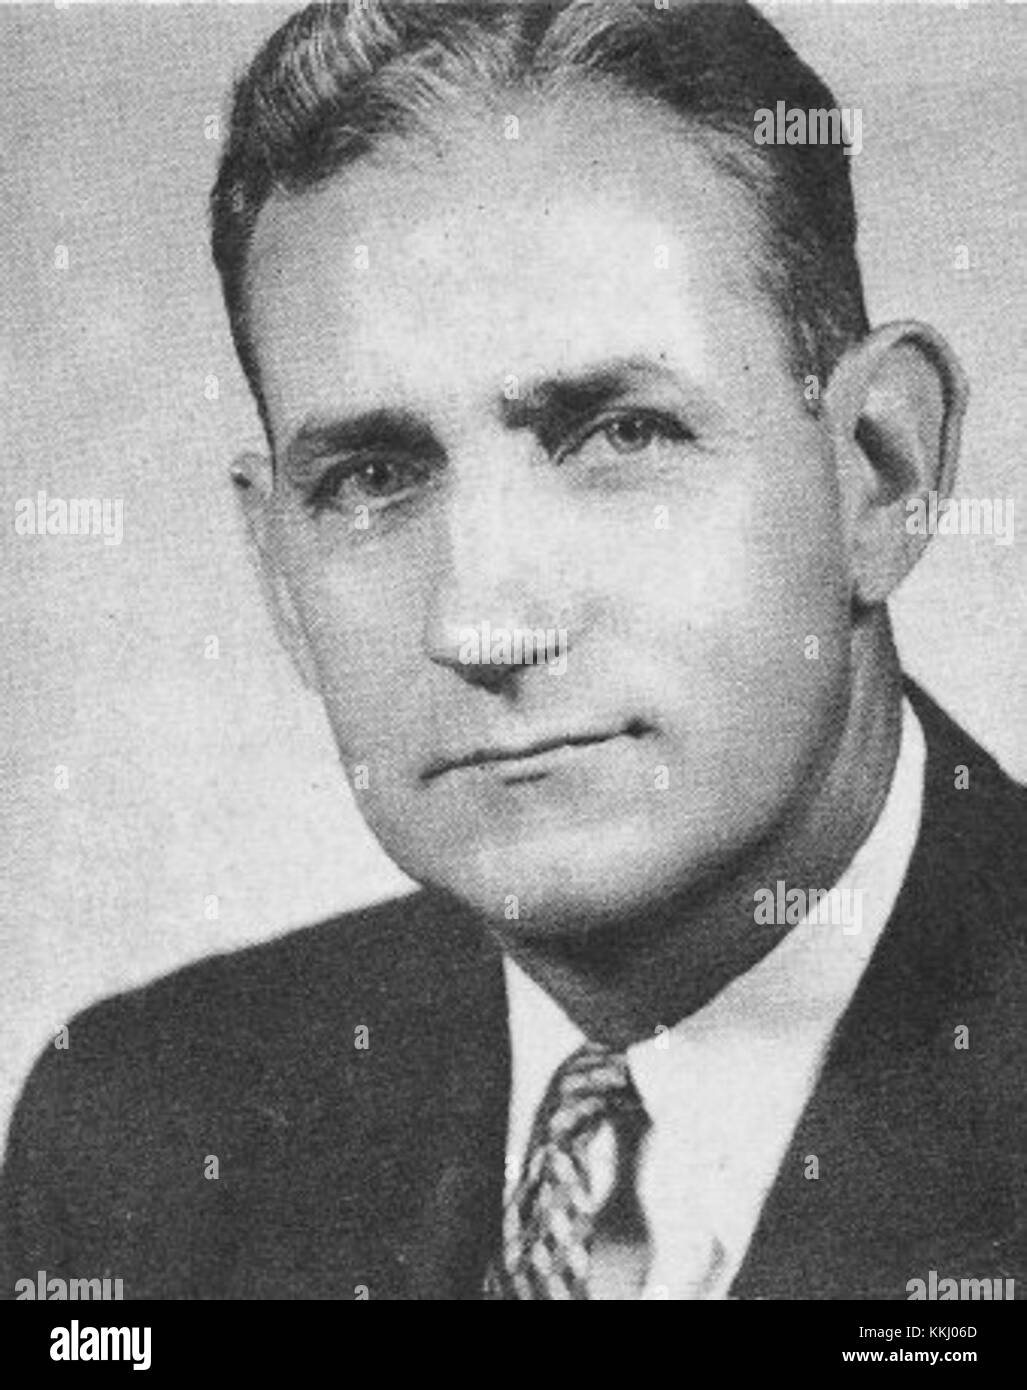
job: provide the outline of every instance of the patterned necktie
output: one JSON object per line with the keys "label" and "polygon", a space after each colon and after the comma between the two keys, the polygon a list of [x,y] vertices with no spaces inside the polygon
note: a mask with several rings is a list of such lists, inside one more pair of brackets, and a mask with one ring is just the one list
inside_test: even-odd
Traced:
{"label": "patterned necktie", "polygon": [[634,1170],[639,1141],[649,1123],[623,1055],[589,1042],[571,1055],[556,1072],[538,1111],[519,1180],[504,1211],[502,1255],[486,1275],[485,1296],[495,1300],[586,1300],[595,1296],[592,1265],[598,1239],[606,1250],[640,1249],[645,1243],[645,1224],[635,1193]]}

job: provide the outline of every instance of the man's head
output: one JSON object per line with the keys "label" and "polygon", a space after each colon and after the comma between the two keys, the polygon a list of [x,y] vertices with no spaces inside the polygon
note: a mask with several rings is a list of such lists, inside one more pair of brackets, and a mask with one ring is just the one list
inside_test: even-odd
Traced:
{"label": "man's head", "polygon": [[[868,333],[860,290],[848,162],[840,145],[756,145],[753,118],[762,107],[831,108],[831,94],[751,8],[733,4],[415,4],[310,9],[279,31],[241,84],[214,201],[214,244],[236,342],[265,424],[273,461],[247,460],[244,497],[279,625],[305,676],[321,695],[364,814],[386,849],[412,877],[448,890],[517,931],[566,934],[708,884],[781,830],[836,757],[857,674],[885,650],[884,599],[917,556],[903,525],[905,496],[932,487],[953,459],[963,391],[940,340],[914,324]],[[519,662],[496,638],[544,629],[567,633],[563,674]]]}

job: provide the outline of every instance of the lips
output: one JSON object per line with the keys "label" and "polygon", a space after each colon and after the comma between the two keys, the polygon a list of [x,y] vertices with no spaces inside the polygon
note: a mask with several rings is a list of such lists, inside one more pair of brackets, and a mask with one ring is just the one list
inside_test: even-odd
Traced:
{"label": "lips", "polygon": [[423,781],[428,782],[446,773],[466,768],[483,767],[493,764],[529,764],[533,759],[545,760],[546,756],[564,749],[594,747],[624,736],[637,737],[647,732],[649,727],[638,721],[632,721],[625,726],[603,731],[591,731],[578,734],[564,733],[539,738],[528,742],[516,743],[497,743],[474,749],[467,753],[444,757],[431,763],[422,776]]}

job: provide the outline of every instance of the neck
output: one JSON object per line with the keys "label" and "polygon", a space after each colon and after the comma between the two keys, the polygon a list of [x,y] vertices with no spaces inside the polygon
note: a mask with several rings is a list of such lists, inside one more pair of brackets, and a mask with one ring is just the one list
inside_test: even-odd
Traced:
{"label": "neck", "polygon": [[754,927],[754,885],[774,885],[779,879],[791,885],[830,887],[836,883],[878,820],[893,776],[901,728],[901,676],[889,636],[884,658],[857,668],[845,726],[835,754],[812,794],[805,793],[784,824],[727,877],[699,892],[690,891],[607,928],[555,940],[502,942],[520,965],[553,997],[588,1036],[620,1048],[653,1035],[658,1024],[668,1028],[700,1008],[732,981],[758,963],[791,929],[786,925]]}

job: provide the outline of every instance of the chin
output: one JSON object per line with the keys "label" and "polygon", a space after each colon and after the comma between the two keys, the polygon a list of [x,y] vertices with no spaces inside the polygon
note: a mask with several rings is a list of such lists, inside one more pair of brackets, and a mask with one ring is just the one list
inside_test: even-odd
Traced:
{"label": "chin", "polygon": [[431,874],[414,875],[422,882],[450,893],[505,936],[543,937],[580,935],[628,918],[652,912],[701,883],[705,872],[690,845],[661,845],[649,829],[644,833],[629,824],[619,828],[546,836],[544,840],[498,845],[493,843],[466,849],[458,860],[447,863],[435,860]]}

